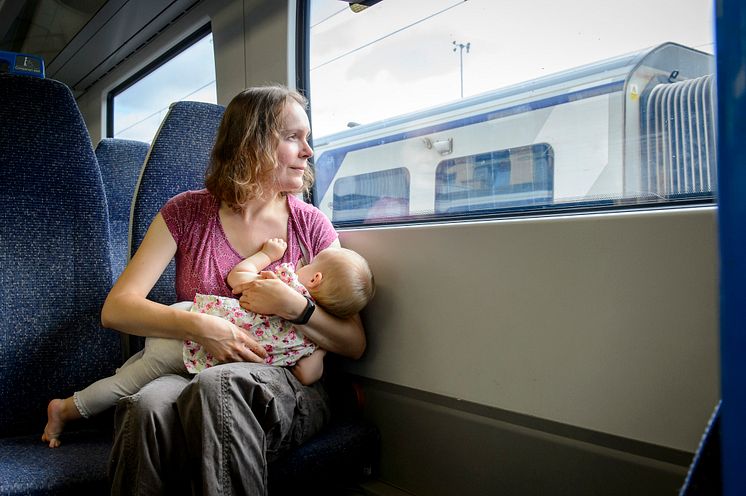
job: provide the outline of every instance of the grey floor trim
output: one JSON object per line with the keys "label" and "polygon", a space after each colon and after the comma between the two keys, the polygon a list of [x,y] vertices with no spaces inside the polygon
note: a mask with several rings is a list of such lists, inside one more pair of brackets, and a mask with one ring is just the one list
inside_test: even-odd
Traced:
{"label": "grey floor trim", "polygon": [[693,457],[693,453],[626,438],[515,412],[433,393],[395,384],[355,375],[354,379],[364,386],[369,386],[383,391],[451,409],[543,432],[594,445],[685,467],[689,466]]}

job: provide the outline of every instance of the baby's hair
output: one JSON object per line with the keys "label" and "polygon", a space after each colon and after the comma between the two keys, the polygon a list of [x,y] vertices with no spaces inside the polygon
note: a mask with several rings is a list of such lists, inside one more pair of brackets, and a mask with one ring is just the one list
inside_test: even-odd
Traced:
{"label": "baby's hair", "polygon": [[373,297],[375,293],[375,281],[367,261],[357,253],[347,248],[328,248],[317,255],[322,266],[323,277],[321,282],[312,294],[317,303],[332,314],[342,318],[347,318],[357,313],[365,307]]}

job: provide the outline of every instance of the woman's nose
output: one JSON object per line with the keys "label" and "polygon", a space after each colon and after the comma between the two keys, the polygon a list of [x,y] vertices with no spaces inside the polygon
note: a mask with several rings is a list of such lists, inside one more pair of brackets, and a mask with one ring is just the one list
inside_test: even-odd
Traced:
{"label": "woman's nose", "polygon": [[304,147],[302,151],[302,152],[304,156],[309,158],[313,156],[314,152],[309,143],[308,142],[304,142]]}

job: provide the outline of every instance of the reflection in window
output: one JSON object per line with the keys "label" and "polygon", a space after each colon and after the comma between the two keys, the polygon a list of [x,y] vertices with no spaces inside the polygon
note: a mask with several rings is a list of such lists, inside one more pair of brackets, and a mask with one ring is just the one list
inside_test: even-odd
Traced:
{"label": "reflection in window", "polygon": [[491,210],[519,206],[540,205],[551,203],[553,195],[553,156],[551,147],[545,143],[536,145],[491,152],[443,161],[438,165],[436,176],[435,213],[458,213]]}
{"label": "reflection in window", "polygon": [[333,222],[346,222],[353,221],[374,222],[382,219],[401,218],[409,215],[409,196],[410,182],[409,173],[406,168],[397,168],[341,178],[334,183],[332,218]]}

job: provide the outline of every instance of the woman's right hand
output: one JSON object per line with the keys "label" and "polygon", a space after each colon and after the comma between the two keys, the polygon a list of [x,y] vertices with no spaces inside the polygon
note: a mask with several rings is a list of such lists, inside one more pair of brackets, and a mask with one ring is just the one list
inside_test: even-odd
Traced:
{"label": "woman's right hand", "polygon": [[197,314],[203,319],[200,324],[200,337],[195,339],[209,353],[217,360],[224,363],[231,362],[248,362],[263,363],[267,354],[266,350],[243,329],[220,317],[206,314]]}

